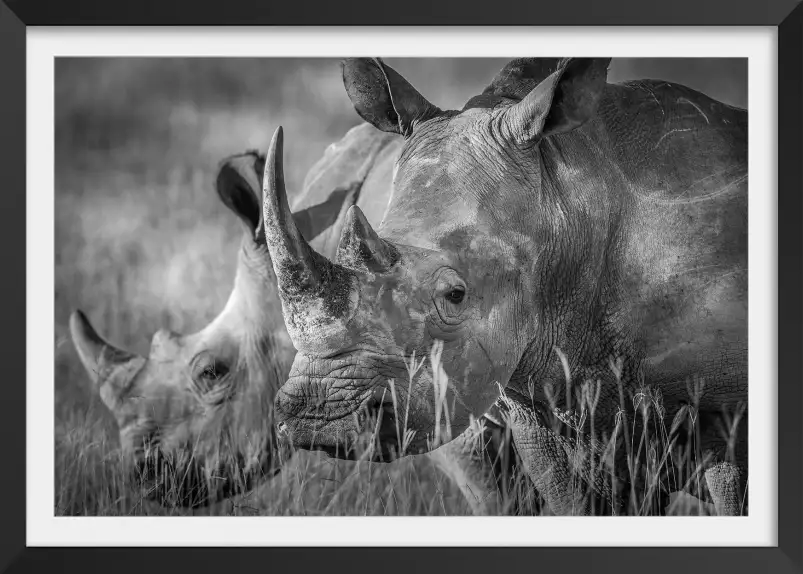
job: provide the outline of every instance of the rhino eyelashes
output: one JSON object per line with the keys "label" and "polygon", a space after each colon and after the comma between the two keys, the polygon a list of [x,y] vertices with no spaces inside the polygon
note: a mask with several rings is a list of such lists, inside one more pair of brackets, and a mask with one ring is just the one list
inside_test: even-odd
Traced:
{"label": "rhino eyelashes", "polygon": [[201,371],[198,377],[199,381],[202,381],[212,386],[216,386],[216,382],[224,378],[228,373],[228,368],[224,365],[219,363],[205,366]]}

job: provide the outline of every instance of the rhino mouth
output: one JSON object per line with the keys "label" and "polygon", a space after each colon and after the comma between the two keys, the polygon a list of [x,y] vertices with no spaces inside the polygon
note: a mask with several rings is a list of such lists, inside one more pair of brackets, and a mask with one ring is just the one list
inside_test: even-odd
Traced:
{"label": "rhino mouth", "polygon": [[406,380],[408,375],[403,361],[386,356],[378,358],[369,354],[348,352],[332,357],[321,358],[298,353],[287,381],[278,390],[274,404],[274,414],[280,441],[297,449],[321,451],[334,458],[350,460],[370,460],[378,462],[388,462],[402,456],[397,450],[403,435],[398,427],[396,414],[404,411],[407,389],[396,388],[399,403],[395,409],[389,380]]}
{"label": "rhino mouth", "polygon": [[320,451],[333,458],[344,460],[369,460],[373,462],[389,462],[400,458],[396,413],[393,403],[388,399],[386,390],[376,385],[363,390],[350,397],[346,407],[341,401],[319,401],[299,400],[297,394],[293,393],[293,385],[286,385],[279,392],[276,401],[277,428],[280,440],[296,449]]}

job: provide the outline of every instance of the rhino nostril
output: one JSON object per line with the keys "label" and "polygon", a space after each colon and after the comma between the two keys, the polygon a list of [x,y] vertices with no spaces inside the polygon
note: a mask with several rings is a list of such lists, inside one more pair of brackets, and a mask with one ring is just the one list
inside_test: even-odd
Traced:
{"label": "rhino nostril", "polygon": [[280,422],[277,426],[277,430],[280,435],[288,434],[287,433],[287,424],[284,422]]}

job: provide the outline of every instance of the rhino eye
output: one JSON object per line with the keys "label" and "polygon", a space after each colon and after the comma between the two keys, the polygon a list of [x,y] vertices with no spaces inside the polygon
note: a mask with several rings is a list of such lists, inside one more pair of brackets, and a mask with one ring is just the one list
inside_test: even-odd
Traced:
{"label": "rhino eye", "polygon": [[207,355],[194,362],[193,370],[193,378],[198,381],[203,381],[207,383],[212,383],[223,378],[228,372],[227,366],[221,361]]}
{"label": "rhino eye", "polygon": [[226,370],[219,367],[221,366],[212,365],[208,365],[202,370],[201,376],[207,379],[216,379],[220,378],[226,374]]}
{"label": "rhino eye", "polygon": [[454,288],[445,295],[446,300],[453,304],[460,304],[463,300],[465,295],[465,291],[461,288]]}

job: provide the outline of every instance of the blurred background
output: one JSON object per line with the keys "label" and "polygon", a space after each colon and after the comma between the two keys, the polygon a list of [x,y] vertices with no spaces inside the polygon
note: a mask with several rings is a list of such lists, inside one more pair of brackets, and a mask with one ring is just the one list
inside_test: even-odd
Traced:
{"label": "blurred background", "polygon": [[[306,173],[328,146],[361,121],[346,96],[336,59],[274,59],[58,58],[55,67],[55,287],[56,435],[86,422],[86,411],[96,400],[69,339],[68,320],[71,310],[81,308],[105,338],[124,348],[147,355],[151,336],[159,327],[187,333],[203,328],[222,308],[231,289],[241,228],[235,218],[219,201],[212,185],[222,158],[254,147],[264,152],[277,125],[285,129],[285,169],[289,194],[298,191]],[[608,81],[649,78],[680,82],[728,104],[747,108],[747,61],[743,59],[633,59],[613,59]],[[426,98],[443,109],[460,108],[470,97],[479,93],[508,60],[504,59],[389,59],[385,61],[407,78]],[[110,429],[113,422],[103,409],[92,409],[98,426]]]}

